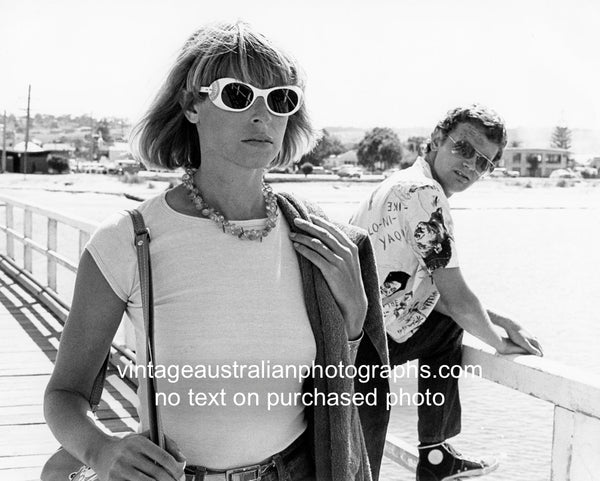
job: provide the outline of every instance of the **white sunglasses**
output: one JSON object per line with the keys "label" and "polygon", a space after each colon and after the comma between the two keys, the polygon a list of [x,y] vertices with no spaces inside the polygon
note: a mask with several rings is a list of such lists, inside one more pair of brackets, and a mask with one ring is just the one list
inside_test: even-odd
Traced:
{"label": "white sunglasses", "polygon": [[215,106],[227,111],[240,112],[247,110],[253,105],[257,98],[262,97],[269,112],[277,116],[289,116],[295,113],[301,108],[303,95],[302,89],[298,86],[292,85],[261,89],[244,82],[231,78],[221,78],[214,81],[208,86],[200,87],[199,92],[208,94],[209,98]]}

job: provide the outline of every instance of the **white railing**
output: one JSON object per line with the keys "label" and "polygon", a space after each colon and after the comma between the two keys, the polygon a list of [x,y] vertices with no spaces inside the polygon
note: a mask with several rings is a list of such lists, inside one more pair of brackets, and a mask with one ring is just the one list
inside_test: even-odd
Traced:
{"label": "white railing", "polygon": [[[77,269],[77,262],[85,245],[96,227],[93,223],[67,216],[5,196],[0,196],[0,215],[3,221],[0,225],[0,229],[5,235],[5,252],[0,252],[2,261],[18,271],[30,281],[35,281],[42,287],[37,295],[52,298],[60,307],[68,309],[68,305],[65,299],[65,295],[61,296],[58,291],[58,265],[62,266],[74,276]],[[76,252],[71,252],[71,259],[64,253],[58,253],[58,231],[60,223],[77,231],[78,241],[78,247]],[[46,260],[46,274],[45,279],[40,279],[39,275],[35,276],[33,266],[33,252],[41,254]],[[45,242],[34,240],[33,233],[34,220],[38,224],[44,222],[47,234]],[[15,243],[22,244],[22,255],[17,257]],[[22,216],[16,216],[17,210]],[[4,210],[3,217],[1,211]]]}
{"label": "white railing", "polygon": [[[4,249],[0,251],[0,268],[27,289],[36,299],[42,303],[64,322],[70,308],[68,301],[72,296],[72,289],[79,259],[89,239],[97,227],[97,224],[73,217],[64,215],[35,205],[0,195],[0,232],[4,233]],[[124,339],[128,336],[122,327],[116,336],[119,341],[111,343],[117,355],[134,361],[135,355],[125,344]],[[61,292],[59,288],[59,266],[64,268],[66,273],[72,278],[65,284],[69,287]],[[46,230],[45,242],[34,239],[34,224],[38,230]],[[45,266],[33,260],[33,253],[40,254],[44,259]],[[59,235],[59,229],[70,228],[74,235]],[[15,243],[21,244],[22,250],[17,254]],[[44,270],[33,267],[45,267],[45,275],[35,271]],[[66,241],[62,246],[59,240]]]}
{"label": "white railing", "polygon": [[[486,347],[479,347],[466,343],[462,360],[465,365],[480,366],[483,377],[507,387],[551,403],[555,406],[552,451],[551,481],[599,481],[600,474],[600,377],[544,359],[530,356],[497,356]],[[0,231],[5,233],[5,252],[0,252],[0,268],[14,276],[40,300],[64,320],[69,307],[58,291],[57,265],[65,267],[73,276],[76,271],[76,262],[96,225],[86,221],[65,216],[49,210],[0,195]],[[416,450],[400,439],[388,434],[385,451],[386,457],[411,470],[415,470],[417,461]],[[59,242],[58,227],[62,223],[78,232],[78,245],[75,249],[76,259],[70,260],[65,253],[59,253]],[[36,278],[33,273],[32,252],[37,252],[46,258],[47,267],[45,279]],[[48,227],[45,245],[33,240],[34,215],[38,223],[44,221]],[[21,243],[23,247],[21,266],[15,255],[15,242]],[[113,344],[120,352],[131,359],[130,350]],[[15,209],[22,211],[20,222],[16,222]],[[23,232],[18,231],[17,224],[21,226]]]}
{"label": "white railing", "polygon": [[[539,399],[554,404],[551,474],[551,481],[600,481],[600,377],[542,358],[531,356],[502,356],[495,354],[486,346],[482,347],[465,341],[463,356],[463,365],[481,367],[482,377],[489,380]],[[385,454],[389,458],[410,470],[414,471],[418,460],[416,449],[399,439],[388,435]]]}

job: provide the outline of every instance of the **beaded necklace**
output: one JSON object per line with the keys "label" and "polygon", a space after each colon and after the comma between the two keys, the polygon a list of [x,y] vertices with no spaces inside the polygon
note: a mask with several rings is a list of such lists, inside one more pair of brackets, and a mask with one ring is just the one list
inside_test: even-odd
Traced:
{"label": "beaded necklace", "polygon": [[227,220],[223,214],[208,205],[201,196],[199,190],[196,186],[193,179],[197,169],[187,168],[185,173],[182,177],[182,183],[188,191],[188,196],[202,215],[214,221],[222,229],[224,233],[230,234],[244,240],[257,240],[262,241],[276,225],[278,213],[277,201],[271,187],[263,182],[262,187],[262,193],[265,200],[267,218],[264,229],[246,229]]}

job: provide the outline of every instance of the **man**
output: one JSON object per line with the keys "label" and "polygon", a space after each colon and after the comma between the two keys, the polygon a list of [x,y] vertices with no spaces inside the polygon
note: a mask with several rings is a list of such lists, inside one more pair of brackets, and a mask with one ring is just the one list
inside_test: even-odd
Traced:
{"label": "man", "polygon": [[[448,197],[465,190],[494,169],[506,144],[506,131],[502,120],[493,112],[477,105],[451,110],[434,130],[424,156],[417,159],[412,167],[398,172],[387,179],[360,206],[350,222],[368,230],[375,250],[389,347],[391,365],[399,365],[418,358],[420,364],[418,388],[422,395],[440,393],[445,401],[442,405],[424,404],[418,407],[419,458],[417,469],[417,481],[439,481],[486,474],[497,468],[497,461],[474,461],[461,455],[445,441],[458,434],[461,428],[461,411],[457,379],[435,376],[441,369],[461,364],[463,329],[495,348],[501,354],[543,354],[540,344],[516,322],[493,312],[485,310],[462,276],[458,261]],[[506,334],[497,333],[493,325],[503,328]]]}

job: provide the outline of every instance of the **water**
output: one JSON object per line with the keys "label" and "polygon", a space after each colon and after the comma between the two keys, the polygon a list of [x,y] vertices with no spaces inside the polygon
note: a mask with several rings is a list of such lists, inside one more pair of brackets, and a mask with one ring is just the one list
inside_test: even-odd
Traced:
{"label": "water", "polygon": [[[600,339],[600,325],[597,314],[592,307],[600,291],[600,252],[597,241],[600,237],[600,188],[578,186],[568,189],[552,187],[528,189],[516,185],[511,187],[489,181],[475,186],[469,191],[451,198],[461,269],[470,286],[488,308],[509,314],[524,325],[541,340],[547,358],[600,375],[600,355],[596,345]],[[463,431],[453,442],[463,453],[478,457],[496,455],[501,463],[499,470],[485,478],[491,481],[546,480],[550,478],[553,408],[550,404],[485,380],[461,380],[462,420]],[[310,199],[320,200],[324,210],[342,222],[374,186],[349,184],[328,187],[296,185],[281,186]],[[416,407],[393,408],[389,431],[416,446]],[[414,474],[385,462],[381,479],[400,481],[414,480]],[[415,379],[410,379],[392,387],[416,391]]]}
{"label": "water", "polygon": [[[596,374],[600,374],[600,354],[596,346],[600,340],[600,322],[592,306],[600,291],[600,277],[597,272],[600,265],[600,185],[589,183],[563,189],[534,182],[534,189],[488,180],[451,199],[461,266],[465,279],[487,307],[512,315],[540,338],[547,358]],[[453,443],[463,452],[478,456],[498,454],[502,465],[497,472],[484,478],[491,481],[549,480],[552,431],[552,405],[484,380],[462,380],[461,385],[463,412],[463,432]],[[346,221],[361,200],[374,188],[374,184],[329,182],[274,184],[275,191],[285,190],[318,203],[334,220]],[[98,222],[115,210],[133,207],[137,203],[120,197],[84,194],[12,191],[11,195],[72,215]],[[390,432],[416,445],[416,408],[401,407],[393,410]],[[382,470],[382,480],[387,481],[413,480],[415,476],[387,461]],[[409,379],[394,387],[414,390],[414,379]]]}

